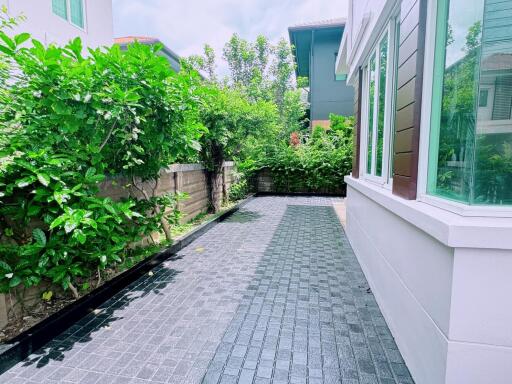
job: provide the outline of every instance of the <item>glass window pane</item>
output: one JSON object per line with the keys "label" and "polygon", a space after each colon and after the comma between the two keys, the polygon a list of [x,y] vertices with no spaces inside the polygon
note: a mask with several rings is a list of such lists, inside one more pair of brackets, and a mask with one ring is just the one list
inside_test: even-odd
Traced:
{"label": "glass window pane", "polygon": [[71,22],[76,25],[82,28],[84,27],[83,3],[83,0],[70,0],[70,6]]}
{"label": "glass window pane", "polygon": [[376,163],[376,170],[375,172],[377,176],[382,176],[383,152],[384,131],[386,96],[386,79],[388,59],[388,37],[387,33],[381,41],[379,48],[379,81],[378,100],[377,133]]}
{"label": "glass window pane", "polygon": [[52,0],[52,10],[55,15],[62,17],[62,18],[67,20],[67,7],[66,0]]}
{"label": "glass window pane", "polygon": [[480,80],[480,96],[484,90],[488,93],[486,103],[480,103],[478,108],[476,134],[476,157],[474,173],[474,183],[473,204],[512,204],[512,57],[512,0],[486,1],[484,6],[481,51]]}
{"label": "glass window pane", "polygon": [[434,81],[433,109],[438,107],[441,111],[433,114],[432,121],[431,149],[436,149],[431,155],[429,161],[433,166],[429,173],[429,192],[441,196],[469,203],[471,189],[474,149],[476,114],[476,104],[478,92],[478,80],[481,32],[483,9],[483,0],[477,0],[470,2],[466,0],[452,0],[448,2],[440,1],[438,24],[439,28],[436,40],[436,72],[434,78],[442,82]]}
{"label": "glass window pane", "polygon": [[373,137],[374,108],[375,92],[375,71],[376,69],[375,56],[371,56],[368,74],[369,78],[368,103],[368,125],[367,144],[367,173],[372,174],[372,159]]}
{"label": "glass window pane", "polygon": [[487,89],[480,89],[479,96],[479,107],[487,107],[488,100],[488,96],[489,90]]}
{"label": "glass window pane", "polygon": [[472,204],[512,204],[512,21],[512,0],[477,0],[470,2],[463,0],[452,0],[447,4],[439,1],[434,84],[429,168],[428,192]]}

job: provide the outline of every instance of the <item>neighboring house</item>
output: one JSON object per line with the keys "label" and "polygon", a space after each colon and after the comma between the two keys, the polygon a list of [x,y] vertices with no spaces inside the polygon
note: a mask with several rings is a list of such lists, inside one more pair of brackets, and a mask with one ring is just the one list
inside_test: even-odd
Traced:
{"label": "neighboring house", "polygon": [[16,27],[13,33],[28,32],[36,39],[46,44],[54,43],[59,45],[63,45],[73,38],[78,37],[82,39],[84,47],[94,48],[104,46],[111,46],[113,42],[113,30],[112,1],[110,0],[0,0],[0,5],[6,5],[9,15],[14,16],[23,15],[27,18]]}
{"label": "neighboring house", "polygon": [[312,128],[318,125],[329,127],[329,114],[354,115],[354,92],[352,88],[347,86],[344,75],[336,76],[335,71],[336,57],[345,26],[345,19],[334,19],[319,22],[303,24],[289,27],[289,37],[294,50],[294,56],[296,64],[296,76],[307,78],[309,85],[310,120]]}
{"label": "neighboring house", "polygon": [[348,74],[347,81],[356,91],[355,157],[352,174],[347,177],[347,234],[400,350],[417,384],[512,383],[512,32],[512,0],[350,0],[348,21],[338,55],[337,74]]}
{"label": "neighboring house", "polygon": [[164,57],[169,61],[170,65],[174,71],[178,72],[180,69],[180,56],[163,44],[159,39],[151,37],[141,36],[129,36],[125,37],[114,38],[115,43],[119,45],[123,50],[128,45],[136,41],[142,44],[149,45],[161,44],[163,47],[158,53]]}

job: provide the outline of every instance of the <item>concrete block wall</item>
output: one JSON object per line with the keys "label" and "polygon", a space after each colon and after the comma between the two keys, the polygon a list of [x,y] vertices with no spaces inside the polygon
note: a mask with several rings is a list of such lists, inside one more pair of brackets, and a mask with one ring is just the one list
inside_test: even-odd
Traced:
{"label": "concrete block wall", "polygon": [[[107,180],[100,185],[100,195],[110,197],[115,200],[128,197],[131,194],[140,198],[144,197],[141,191],[142,189],[151,197],[155,191],[155,195],[161,195],[167,193],[183,192],[188,194],[188,198],[180,203],[179,206],[183,216],[182,221],[185,222],[193,218],[199,214],[207,211],[209,204],[207,179],[205,168],[199,164],[174,164],[161,171],[160,178],[157,185],[152,181],[141,182],[140,180],[135,180],[136,186],[133,185],[133,181],[122,177]],[[234,162],[226,162],[223,167],[222,182],[222,187],[218,195],[226,195],[230,187],[234,180],[233,170],[234,166]]]}

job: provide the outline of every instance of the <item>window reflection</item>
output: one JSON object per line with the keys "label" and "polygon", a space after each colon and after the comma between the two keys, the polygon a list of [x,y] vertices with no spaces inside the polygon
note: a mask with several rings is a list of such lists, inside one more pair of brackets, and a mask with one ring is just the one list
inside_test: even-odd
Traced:
{"label": "window reflection", "polygon": [[369,111],[368,124],[367,147],[367,173],[372,173],[372,159],[373,137],[374,106],[375,86],[375,71],[376,67],[375,60],[375,55],[370,59],[369,72],[369,93],[368,91],[369,98],[368,103]]}
{"label": "window reflection", "polygon": [[378,106],[377,138],[376,169],[376,176],[382,176],[383,152],[385,107],[386,101],[386,79],[387,71],[388,39],[387,33],[382,40],[379,47],[379,83]]}
{"label": "window reflection", "polygon": [[481,49],[480,96],[487,100],[480,100],[477,113],[475,181],[474,202],[481,204],[512,204],[512,30],[512,0],[500,2],[486,2],[483,19],[483,28]]}
{"label": "window reflection", "polygon": [[[440,14],[447,12],[444,31],[438,31],[436,55],[444,55],[444,68],[435,74],[442,77],[440,113],[437,121],[433,121],[432,145],[437,145],[437,166],[429,173],[429,192],[449,198],[473,204],[512,204],[512,0],[497,1],[483,1],[451,0],[447,9],[440,9]],[[438,123],[438,132],[434,129]]]}

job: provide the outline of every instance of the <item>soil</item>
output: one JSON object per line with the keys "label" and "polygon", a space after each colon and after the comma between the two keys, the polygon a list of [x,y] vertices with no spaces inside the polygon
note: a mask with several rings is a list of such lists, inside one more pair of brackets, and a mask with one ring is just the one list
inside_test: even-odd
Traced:
{"label": "soil", "polygon": [[[76,301],[70,291],[64,291],[60,288],[54,289],[54,294],[50,301],[45,301],[41,300],[35,305],[25,307],[19,314],[14,311],[10,311],[7,325],[0,331],[0,343],[5,343],[57,312]],[[95,289],[100,287],[106,282],[130,268],[120,268],[116,269],[108,268],[102,271],[102,282],[98,285],[96,276],[88,281],[90,288],[80,291],[80,297],[83,297]],[[132,265],[137,263],[135,261]]]}
{"label": "soil", "polygon": [[25,309],[23,314],[18,314],[16,315],[11,311],[8,324],[0,331],[0,343],[2,343],[12,339],[24,331],[32,327],[53,314],[75,301],[75,299],[71,297],[63,297],[61,298],[54,299],[49,302],[41,302],[31,308]]}

